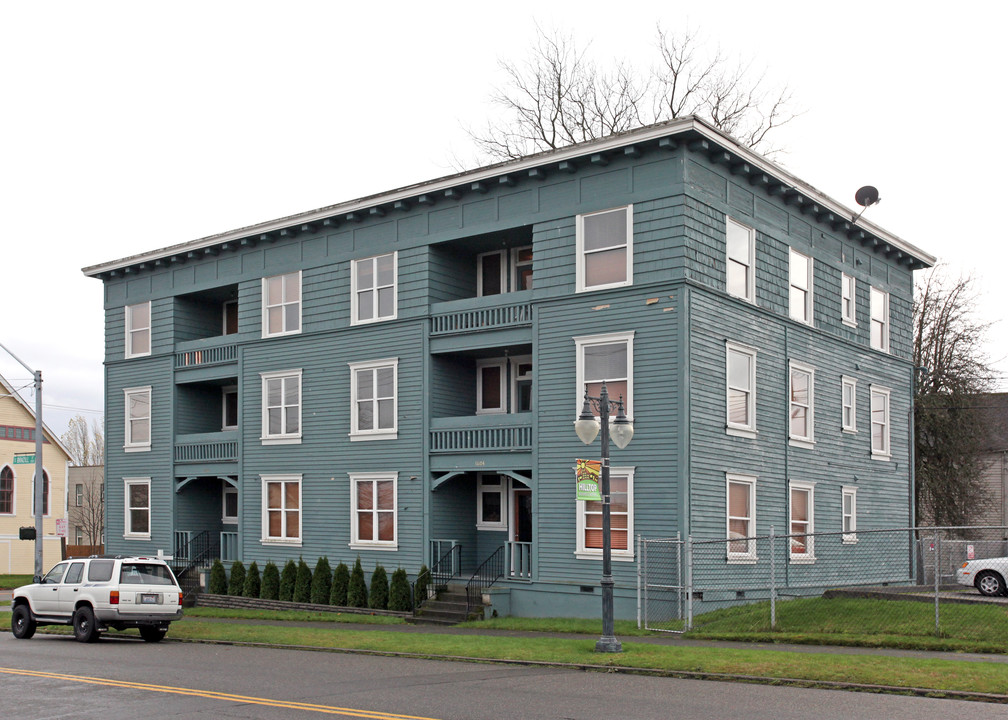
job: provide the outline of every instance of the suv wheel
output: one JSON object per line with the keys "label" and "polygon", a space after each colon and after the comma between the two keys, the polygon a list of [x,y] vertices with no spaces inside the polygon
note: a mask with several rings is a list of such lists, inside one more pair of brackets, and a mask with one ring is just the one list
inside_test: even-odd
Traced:
{"label": "suv wheel", "polygon": [[153,626],[139,626],[139,632],[144,641],[151,643],[155,643],[161,641],[164,637],[167,631]]}
{"label": "suv wheel", "polygon": [[30,639],[35,633],[37,626],[35,621],[32,617],[29,607],[23,603],[16,606],[12,611],[11,626],[11,631],[15,638],[22,639]]}
{"label": "suv wheel", "polygon": [[88,643],[96,641],[99,635],[96,629],[94,615],[92,609],[87,606],[81,606],[75,613],[73,617],[73,625],[75,638],[80,642]]}

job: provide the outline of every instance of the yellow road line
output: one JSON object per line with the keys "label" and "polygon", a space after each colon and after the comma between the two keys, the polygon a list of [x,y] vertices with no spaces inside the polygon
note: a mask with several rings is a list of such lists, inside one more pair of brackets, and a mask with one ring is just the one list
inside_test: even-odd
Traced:
{"label": "yellow road line", "polygon": [[174,694],[289,709],[296,709],[335,715],[365,718],[376,720],[436,720],[431,718],[325,705],[279,700],[188,688],[183,688],[103,678],[71,675],[50,672],[0,667],[0,673],[91,684],[122,688]]}

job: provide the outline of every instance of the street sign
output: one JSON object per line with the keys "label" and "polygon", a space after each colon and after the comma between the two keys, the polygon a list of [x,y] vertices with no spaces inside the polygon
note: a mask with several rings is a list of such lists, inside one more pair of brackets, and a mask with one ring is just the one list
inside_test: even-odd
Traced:
{"label": "street sign", "polygon": [[35,464],[35,453],[15,453],[13,459],[13,464]]}
{"label": "street sign", "polygon": [[63,518],[57,518],[55,522],[56,526],[56,536],[63,538],[67,537],[67,519]]}

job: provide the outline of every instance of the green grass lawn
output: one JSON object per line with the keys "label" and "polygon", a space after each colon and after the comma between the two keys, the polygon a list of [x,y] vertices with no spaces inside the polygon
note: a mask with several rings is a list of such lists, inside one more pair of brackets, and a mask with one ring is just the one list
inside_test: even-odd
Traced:
{"label": "green grass lawn", "polygon": [[33,576],[29,574],[28,575],[14,574],[0,574],[0,590],[10,590],[23,585],[31,583]]}
{"label": "green grass lawn", "polygon": [[315,612],[296,610],[286,610],[282,611],[249,609],[232,609],[208,607],[185,608],[184,615],[190,618],[219,618],[255,620],[346,623],[385,625],[400,625],[405,622],[402,618],[391,616],[333,612]]}

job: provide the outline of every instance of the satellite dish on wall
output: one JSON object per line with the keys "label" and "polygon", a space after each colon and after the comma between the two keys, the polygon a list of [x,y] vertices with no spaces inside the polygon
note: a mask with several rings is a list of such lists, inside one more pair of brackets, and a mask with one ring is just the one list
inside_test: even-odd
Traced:
{"label": "satellite dish on wall", "polygon": [[873,186],[867,185],[858,189],[855,195],[855,201],[864,208],[864,209],[853,218],[852,222],[856,222],[867,208],[880,202],[879,191]]}

